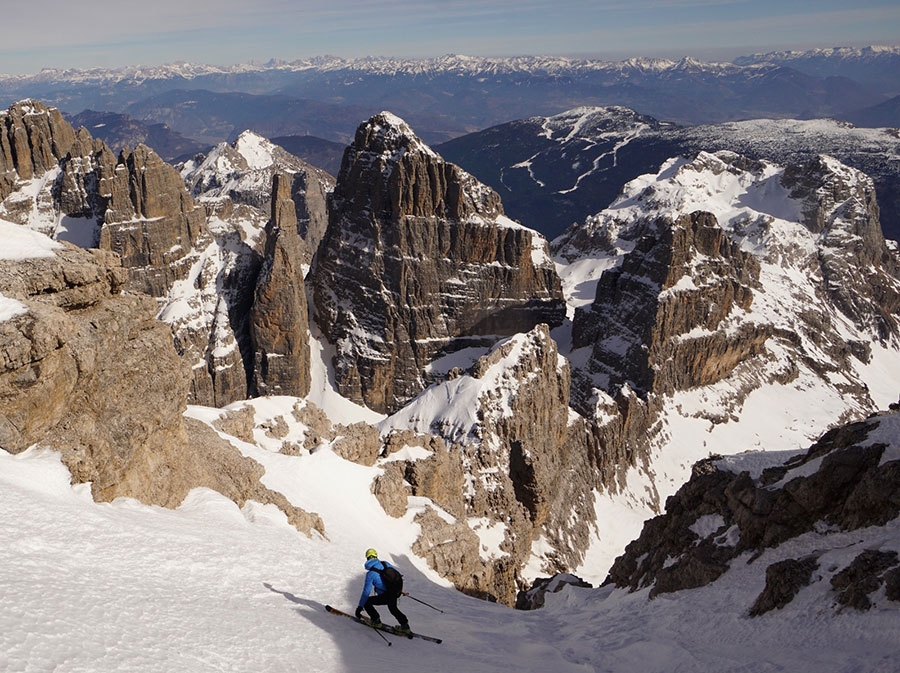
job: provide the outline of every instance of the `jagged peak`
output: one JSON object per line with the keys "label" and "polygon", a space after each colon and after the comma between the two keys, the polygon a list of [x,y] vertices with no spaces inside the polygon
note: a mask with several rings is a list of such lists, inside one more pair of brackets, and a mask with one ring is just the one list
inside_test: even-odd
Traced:
{"label": "jagged peak", "polygon": [[245,130],[237,137],[232,146],[246,161],[250,169],[266,169],[275,163],[275,155],[277,151],[277,146],[266,138],[250,130]]}
{"label": "jagged peak", "polygon": [[17,101],[8,107],[8,111],[0,111],[0,114],[4,114],[10,111],[16,110],[22,114],[46,114],[56,109],[32,98],[26,98]]}
{"label": "jagged peak", "polygon": [[417,136],[407,122],[395,114],[388,111],[382,111],[361,124],[357,131],[355,143],[358,151],[367,151],[376,153],[393,160],[399,159],[404,153],[411,152],[421,153],[439,159],[439,155]]}

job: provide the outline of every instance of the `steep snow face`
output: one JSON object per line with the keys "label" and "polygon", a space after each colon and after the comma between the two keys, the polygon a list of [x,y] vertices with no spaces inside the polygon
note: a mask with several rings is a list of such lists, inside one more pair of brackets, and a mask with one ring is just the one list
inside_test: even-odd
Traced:
{"label": "steep snow face", "polygon": [[257,170],[265,169],[276,163],[277,146],[261,136],[248,130],[243,132],[234,142],[234,148],[247,162],[249,168]]}
{"label": "steep snow face", "polygon": [[[421,433],[433,433],[444,437],[448,442],[469,445],[479,445],[483,438],[495,443],[497,437],[484,437],[483,431],[487,416],[508,417],[512,415],[512,401],[521,389],[539,374],[529,370],[527,363],[536,361],[539,342],[530,334],[518,334],[487,349],[471,349],[466,353],[456,353],[447,357],[455,363],[476,363],[476,355],[483,356],[486,367],[480,367],[477,375],[465,374],[428,388],[380,425],[383,434],[395,429],[412,429]],[[562,370],[566,365],[565,358],[558,356],[557,369]],[[443,369],[448,366],[438,361],[432,364],[433,369]]]}

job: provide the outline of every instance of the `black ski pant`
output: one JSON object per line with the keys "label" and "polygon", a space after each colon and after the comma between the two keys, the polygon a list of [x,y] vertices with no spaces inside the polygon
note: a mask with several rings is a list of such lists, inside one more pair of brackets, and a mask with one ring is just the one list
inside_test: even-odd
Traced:
{"label": "black ski pant", "polygon": [[408,624],[408,620],[404,613],[400,611],[397,605],[398,595],[385,594],[370,596],[364,605],[364,609],[367,613],[372,621],[380,621],[380,616],[375,607],[377,605],[386,605],[389,611],[398,621],[399,625],[404,626]]}

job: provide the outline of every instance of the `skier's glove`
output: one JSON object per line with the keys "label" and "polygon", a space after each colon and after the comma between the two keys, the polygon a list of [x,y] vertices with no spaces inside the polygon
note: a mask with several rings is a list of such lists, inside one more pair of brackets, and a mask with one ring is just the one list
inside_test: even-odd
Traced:
{"label": "skier's glove", "polygon": [[355,611],[355,616],[358,620],[362,618],[362,613],[363,609],[362,606],[358,606]]}

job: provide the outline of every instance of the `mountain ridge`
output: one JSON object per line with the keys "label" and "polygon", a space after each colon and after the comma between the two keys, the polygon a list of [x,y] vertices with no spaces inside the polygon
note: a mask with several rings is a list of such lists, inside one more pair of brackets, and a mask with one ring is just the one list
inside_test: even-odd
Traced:
{"label": "mountain ridge", "polygon": [[[298,196],[312,184],[274,170],[266,220],[227,219],[216,189],[248,179],[250,201],[266,202],[269,165],[281,151],[252,133],[210,153],[210,172],[194,202],[177,171],[140,147],[118,159],[85,131],[57,123],[55,150],[50,130],[59,113],[30,103],[2,116],[3,140],[17,142],[16,151],[0,153],[7,192],[0,210],[20,219],[8,227],[56,232],[57,214],[106,227],[90,175],[117,175],[118,200],[138,201],[137,214],[155,219],[164,204],[189,207],[199,231],[178,237],[160,227],[144,227],[148,247],[179,254],[150,260],[124,256],[128,279],[154,278],[152,293],[184,320],[164,347],[204,392],[231,377],[244,379],[203,400],[226,408],[194,407],[191,414],[207,419],[215,435],[268,463],[270,451],[300,470],[307,460],[345,460],[384,471],[352,482],[394,519],[416,521],[415,535],[404,529],[417,558],[463,590],[513,604],[516,589],[540,574],[573,569],[594,574],[611,564],[609,536],[623,534],[622,511],[654,513],[709,448],[731,452],[759,443],[775,450],[793,446],[896,400],[898,292],[897,251],[882,238],[871,178],[830,158],[783,166],[726,152],[674,159],[626,184],[618,201],[569,232],[550,259],[545,239],[506,217],[498,194],[434,152],[396,114],[383,112],[360,124],[327,204],[328,227],[308,275],[299,243]],[[12,330],[32,319],[16,308],[2,324]],[[303,322],[307,282],[314,300],[308,329]],[[197,331],[197,347],[191,349],[181,327]],[[7,381],[20,376],[19,360],[6,367]],[[279,395],[298,381],[303,397]],[[289,480],[266,474],[293,493]],[[249,313],[249,340],[239,337]],[[120,188],[134,174],[127,194]]]}
{"label": "mountain ridge", "polygon": [[560,70],[581,69],[663,70],[675,68],[689,68],[704,64],[724,69],[736,66],[823,57],[846,61],[900,56],[900,46],[872,45],[865,47],[840,47],[764,52],[737,57],[732,61],[706,62],[687,56],[677,59],[637,56],[615,61],[600,59],[542,55],[503,57],[485,57],[450,54],[427,58],[400,58],[384,56],[371,56],[348,58],[327,55],[289,61],[273,60],[263,63],[248,62],[231,65],[215,65],[184,61],[152,66],[135,65],[118,68],[77,68],[65,69],[45,68],[38,73],[22,75],[0,75],[0,80],[50,79],[68,79],[72,81],[84,81],[91,78],[107,81],[130,78],[136,82],[157,78],[176,77],[188,79],[210,74],[229,74],[266,71],[355,70],[392,74],[403,72],[420,74],[439,71],[488,73],[509,72],[539,72],[547,74]]}

